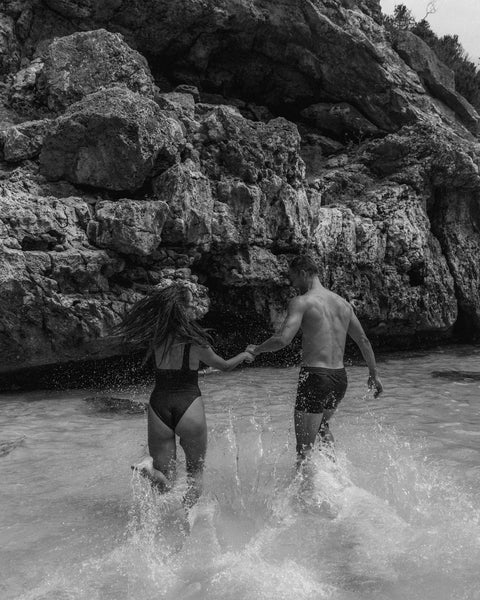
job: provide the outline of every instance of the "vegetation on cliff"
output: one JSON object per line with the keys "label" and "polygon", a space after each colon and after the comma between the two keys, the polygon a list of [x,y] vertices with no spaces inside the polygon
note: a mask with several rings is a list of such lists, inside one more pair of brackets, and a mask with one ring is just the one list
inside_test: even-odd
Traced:
{"label": "vegetation on cliff", "polygon": [[396,34],[399,30],[406,30],[410,31],[425,41],[443,63],[454,71],[456,90],[473,105],[476,109],[480,109],[480,71],[476,65],[470,58],[460,42],[457,34],[439,36],[432,30],[428,20],[424,18],[418,21],[414,18],[410,10],[403,3],[395,6],[393,14],[384,18],[384,25],[391,35],[393,43],[395,44]]}

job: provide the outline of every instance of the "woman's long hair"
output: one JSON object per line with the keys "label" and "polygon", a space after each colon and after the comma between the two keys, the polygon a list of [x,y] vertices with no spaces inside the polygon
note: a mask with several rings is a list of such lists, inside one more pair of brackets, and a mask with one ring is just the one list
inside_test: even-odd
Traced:
{"label": "woman's long hair", "polygon": [[125,315],[120,324],[115,327],[115,332],[121,335],[124,342],[146,350],[145,363],[152,355],[156,347],[164,344],[162,360],[170,350],[175,340],[180,340],[185,343],[192,343],[204,347],[211,344],[211,339],[207,332],[187,314],[188,293],[191,293],[185,285],[173,284],[162,289],[157,290],[134,304],[132,308]]}

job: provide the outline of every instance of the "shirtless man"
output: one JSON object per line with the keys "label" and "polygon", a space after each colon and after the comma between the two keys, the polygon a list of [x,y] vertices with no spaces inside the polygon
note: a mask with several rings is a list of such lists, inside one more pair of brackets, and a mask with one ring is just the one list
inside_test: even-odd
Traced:
{"label": "shirtless man", "polygon": [[278,332],[258,346],[249,345],[247,350],[255,355],[265,352],[276,352],[289,344],[301,327],[302,331],[303,364],[300,371],[294,417],[298,463],[299,466],[312,450],[318,433],[324,443],[333,443],[333,437],[329,430],[328,423],[347,389],[347,377],[343,361],[347,333],[356,342],[369,368],[368,387],[373,388],[375,398],[383,391],[383,385],[377,375],[376,361],[371,345],[351,305],[344,299],[325,288],[319,280],[317,267],[311,256],[303,255],[295,258],[290,262],[289,277],[291,284],[299,290],[301,294],[290,301],[286,318]]}

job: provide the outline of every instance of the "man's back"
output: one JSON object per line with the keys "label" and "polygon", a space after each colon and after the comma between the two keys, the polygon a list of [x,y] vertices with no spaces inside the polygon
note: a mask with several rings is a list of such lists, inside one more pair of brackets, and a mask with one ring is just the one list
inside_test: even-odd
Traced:
{"label": "man's back", "polygon": [[348,302],[336,294],[321,286],[315,286],[299,298],[304,305],[303,317],[301,327],[303,335],[303,364],[307,366],[337,369],[343,367],[343,361],[346,338],[352,314],[352,309]]}

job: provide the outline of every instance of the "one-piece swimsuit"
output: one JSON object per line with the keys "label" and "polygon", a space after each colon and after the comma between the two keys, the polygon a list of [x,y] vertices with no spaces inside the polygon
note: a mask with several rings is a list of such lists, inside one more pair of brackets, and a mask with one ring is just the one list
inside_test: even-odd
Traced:
{"label": "one-piece swimsuit", "polygon": [[189,368],[191,344],[185,344],[181,369],[155,369],[155,375],[156,383],[150,397],[150,406],[157,416],[171,429],[175,430],[179,422],[187,410],[196,398],[202,395],[198,385],[198,369],[194,370]]}

